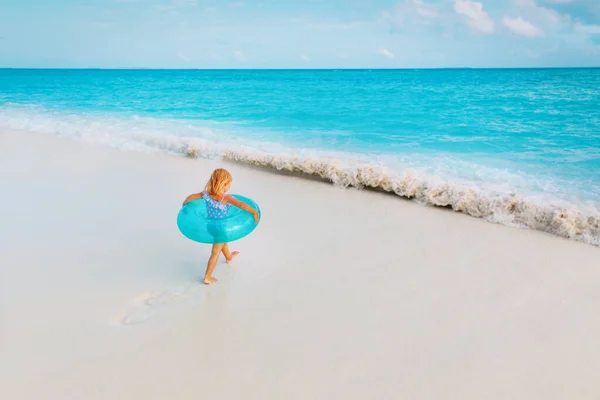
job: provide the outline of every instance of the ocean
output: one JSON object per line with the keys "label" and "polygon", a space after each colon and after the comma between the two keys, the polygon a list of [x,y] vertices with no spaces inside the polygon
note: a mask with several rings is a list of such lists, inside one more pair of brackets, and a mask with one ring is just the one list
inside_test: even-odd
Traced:
{"label": "ocean", "polygon": [[189,157],[213,158],[320,177],[337,185],[379,189],[429,205],[446,207],[493,222],[534,229],[600,246],[600,69],[482,69],[398,70],[36,70],[0,69],[0,129],[19,129],[70,137],[137,151],[169,152]]}

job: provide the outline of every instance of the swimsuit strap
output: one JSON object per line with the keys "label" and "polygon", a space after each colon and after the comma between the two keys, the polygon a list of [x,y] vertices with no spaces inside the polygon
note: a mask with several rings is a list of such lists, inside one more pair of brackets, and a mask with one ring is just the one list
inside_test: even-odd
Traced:
{"label": "swimsuit strap", "polygon": [[218,201],[213,198],[208,192],[206,189],[203,193],[206,200],[210,203],[214,205],[229,206],[228,204],[224,204],[225,197],[227,196],[227,192],[222,195],[221,201]]}

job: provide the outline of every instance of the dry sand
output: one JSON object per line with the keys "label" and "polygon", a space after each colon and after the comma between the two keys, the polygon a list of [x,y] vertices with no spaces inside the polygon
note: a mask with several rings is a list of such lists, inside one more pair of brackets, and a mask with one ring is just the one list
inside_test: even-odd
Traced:
{"label": "dry sand", "polygon": [[32,133],[2,131],[0,139],[0,399],[545,399],[597,399],[600,394],[600,249],[532,231],[507,228],[445,210],[427,208],[399,198],[366,191],[336,188],[327,184],[225,164],[234,176],[232,191],[256,199],[264,214],[256,232],[231,246],[242,253],[231,266],[221,262],[215,273],[220,283],[208,287],[200,284],[210,247],[191,242],[178,232],[175,221],[181,202],[188,194],[201,190],[212,169],[223,163],[159,154],[135,153]]}

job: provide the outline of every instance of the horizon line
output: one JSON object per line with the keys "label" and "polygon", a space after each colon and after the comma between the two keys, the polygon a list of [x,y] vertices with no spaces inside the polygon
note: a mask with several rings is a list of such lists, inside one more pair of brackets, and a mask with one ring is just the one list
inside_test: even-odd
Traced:
{"label": "horizon line", "polygon": [[87,70],[124,71],[144,70],[149,71],[271,71],[275,70],[282,71],[315,71],[366,70],[386,70],[390,71],[397,70],[531,70],[554,69],[600,69],[600,66],[554,66],[532,67],[412,67],[390,68],[370,68],[366,67],[354,68],[267,68],[165,68],[143,67],[111,67],[107,68],[101,67],[0,67],[0,70]]}

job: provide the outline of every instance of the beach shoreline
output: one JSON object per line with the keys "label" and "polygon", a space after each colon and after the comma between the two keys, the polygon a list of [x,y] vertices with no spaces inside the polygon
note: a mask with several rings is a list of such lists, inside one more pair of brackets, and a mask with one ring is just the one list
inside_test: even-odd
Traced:
{"label": "beach shoreline", "polygon": [[5,95],[0,111],[0,130],[23,129],[111,145],[116,148],[176,154],[192,158],[213,159],[314,178],[339,186],[384,191],[430,206],[441,207],[511,227],[525,227],[600,247],[600,175],[593,173],[600,169],[600,139],[598,135],[600,74],[593,70],[497,70],[474,69],[461,71],[274,71],[156,71],[0,70],[0,89]]}
{"label": "beach shoreline", "polygon": [[[530,399],[594,399],[600,389],[595,372],[600,366],[600,350],[596,344],[600,331],[599,305],[600,248],[527,229],[515,229],[370,191],[344,189],[315,181],[214,160],[193,159],[159,152],[148,154],[31,132],[0,130],[0,216],[1,366],[0,397],[15,399],[197,398],[204,395],[221,399],[309,398]],[[215,274],[220,283],[209,287],[200,283],[210,247],[191,242],[178,233],[175,221],[181,202],[190,193],[200,191],[214,168],[225,166],[233,175],[232,191],[255,199],[264,215],[255,232],[231,246],[242,253],[233,265],[218,264]]]}

